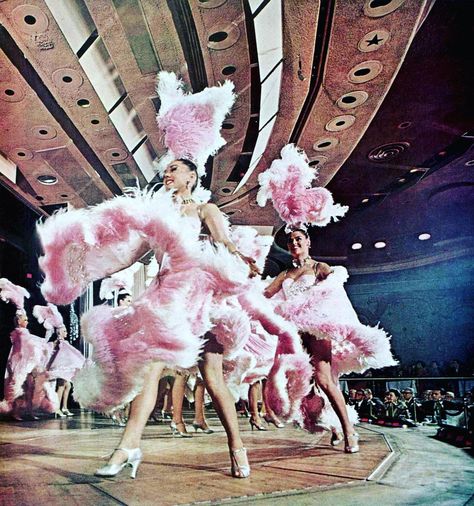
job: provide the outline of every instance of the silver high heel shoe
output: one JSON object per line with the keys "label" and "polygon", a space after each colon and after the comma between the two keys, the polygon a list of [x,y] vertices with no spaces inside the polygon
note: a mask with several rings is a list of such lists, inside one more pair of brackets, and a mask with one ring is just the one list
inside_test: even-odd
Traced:
{"label": "silver high heel shoe", "polygon": [[358,445],[359,437],[359,433],[355,433],[348,436],[347,437],[346,441],[347,441],[344,448],[344,452],[347,453],[351,454],[359,452],[359,443]]}
{"label": "silver high heel shoe", "polygon": [[131,449],[121,448],[117,448],[113,451],[117,451],[119,450],[123,452],[127,455],[127,460],[120,464],[108,464],[99,469],[94,472],[95,476],[106,477],[113,477],[117,475],[127,466],[131,466],[132,470],[129,476],[135,480],[138,468],[143,456],[142,452],[139,448]]}
{"label": "silver high heel shoe", "polygon": [[277,428],[284,428],[285,426],[276,416],[266,415],[264,415],[263,418],[267,423],[268,424],[272,423]]}
{"label": "silver high heel shoe", "polygon": [[333,446],[337,446],[342,443],[344,439],[342,434],[339,432],[332,432],[330,443]]}
{"label": "silver high heel shoe", "polygon": [[[186,430],[186,426],[184,422],[178,423],[171,421],[170,426],[173,436],[178,436],[184,438],[189,438],[193,437],[192,434],[188,433]],[[183,425],[184,429],[184,431],[180,431],[177,427],[181,425]]]}
{"label": "silver high heel shoe", "polygon": [[200,429],[203,433],[207,434],[211,434],[215,432],[207,426],[206,422],[205,422],[202,424],[196,423],[198,422],[193,421],[192,425],[196,433]]}
{"label": "silver high heel shoe", "polygon": [[250,473],[250,467],[248,463],[245,465],[239,465],[236,458],[237,453],[244,452],[246,456],[246,448],[242,447],[242,448],[234,450],[230,450],[231,460],[231,473],[233,477],[238,478],[245,478],[249,477]]}

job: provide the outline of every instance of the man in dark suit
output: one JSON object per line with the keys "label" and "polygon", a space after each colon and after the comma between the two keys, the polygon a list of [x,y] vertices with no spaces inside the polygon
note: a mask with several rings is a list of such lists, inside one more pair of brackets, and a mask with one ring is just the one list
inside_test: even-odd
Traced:
{"label": "man in dark suit", "polygon": [[444,404],[444,398],[445,390],[441,388],[433,388],[431,396],[431,400],[426,401],[422,404],[422,408],[424,413],[427,418],[435,422],[440,423],[441,421],[446,419],[446,410]]}
{"label": "man in dark suit", "polygon": [[407,386],[402,392],[403,399],[408,410],[409,415],[411,420],[415,422],[420,422],[424,418],[422,408],[422,403],[418,402],[414,395],[414,389]]}
{"label": "man in dark suit", "polygon": [[356,406],[360,418],[377,419],[383,410],[384,406],[382,402],[379,398],[375,397],[370,389],[366,389],[358,391],[363,396],[363,400],[361,401],[358,410]]}

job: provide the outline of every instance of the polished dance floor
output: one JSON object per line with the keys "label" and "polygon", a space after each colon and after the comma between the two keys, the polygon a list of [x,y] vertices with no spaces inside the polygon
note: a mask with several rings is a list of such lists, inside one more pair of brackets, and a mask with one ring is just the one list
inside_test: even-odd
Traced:
{"label": "polished dance floor", "polygon": [[[279,504],[408,504],[429,504],[443,504],[443,496],[451,500],[445,504],[467,504],[474,492],[472,459],[466,452],[432,439],[434,429],[377,429],[367,426],[359,427],[361,450],[360,454],[346,455],[341,447],[332,448],[329,444],[329,435],[311,435],[290,425],[280,430],[272,426],[265,432],[251,431],[246,417],[239,420],[252,467],[251,477],[243,480],[231,478],[224,431],[215,417],[210,417],[210,424],[216,433],[208,435],[199,432],[189,439],[173,437],[168,424],[152,422],[147,426],[143,443],[144,458],[135,481],[129,477],[129,471],[125,470],[116,478],[108,479],[93,477],[94,470],[104,464],[108,452],[118,444],[122,428],[113,425],[110,420],[90,413],[77,411],[73,418],[18,422],[0,421],[0,504],[5,505],[166,505],[204,503]],[[436,491],[437,503],[429,500],[434,478],[445,485]],[[419,469],[437,469],[429,480],[422,472],[417,481],[414,477]],[[453,473],[452,479],[442,480],[443,473]],[[397,487],[406,493],[400,495]]]}

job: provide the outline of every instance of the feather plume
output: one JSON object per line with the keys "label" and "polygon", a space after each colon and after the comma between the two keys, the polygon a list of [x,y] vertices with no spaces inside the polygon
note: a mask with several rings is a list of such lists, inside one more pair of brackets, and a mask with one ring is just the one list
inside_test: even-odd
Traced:
{"label": "feather plume", "polygon": [[258,176],[260,187],[257,197],[257,203],[263,208],[266,204],[267,200],[271,200],[275,209],[283,221],[287,223],[287,231],[292,227],[305,227],[309,225],[326,226],[332,219],[336,221],[347,213],[348,207],[335,204],[332,195],[327,189],[320,187],[310,187],[317,175],[315,171],[310,167],[305,153],[292,144],[288,144],[281,151],[281,159],[274,160],[269,168]]}
{"label": "feather plume", "polygon": [[181,158],[189,159],[194,162],[198,169],[198,175],[202,177],[205,173],[205,164],[209,156],[215,154],[226,142],[220,133],[220,129],[235,100],[235,96],[233,92],[234,86],[232,82],[226,80],[222,85],[204,89],[200,93],[190,94],[184,93],[183,84],[172,72],[161,71],[158,75],[157,92],[161,101],[160,111],[157,117],[158,125],[163,134],[163,141],[168,150],[167,154],[160,162],[160,172],[174,159]]}
{"label": "feather plume", "polygon": [[5,278],[0,278],[0,298],[5,301],[13,303],[17,307],[18,311],[24,308],[24,299],[31,297],[28,291],[22,287],[14,284]]}

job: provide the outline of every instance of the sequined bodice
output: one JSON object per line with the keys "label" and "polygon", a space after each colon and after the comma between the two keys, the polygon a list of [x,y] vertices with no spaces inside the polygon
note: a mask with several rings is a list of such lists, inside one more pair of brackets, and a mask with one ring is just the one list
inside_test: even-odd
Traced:
{"label": "sequined bodice", "polygon": [[292,297],[297,295],[307,290],[307,289],[315,284],[316,277],[312,274],[304,274],[295,280],[289,277],[284,280],[282,284],[282,289],[284,293],[286,298]]}

